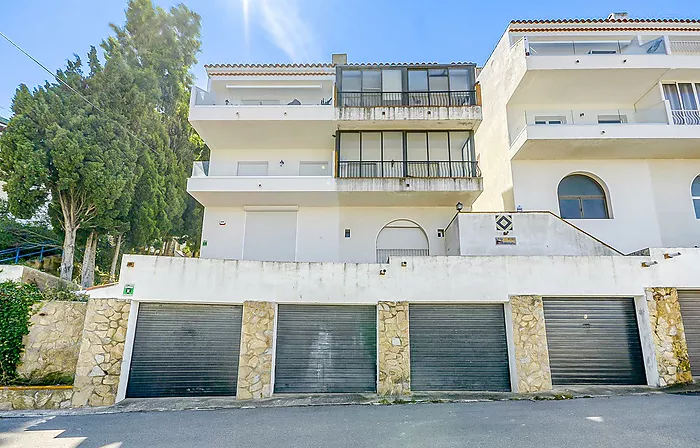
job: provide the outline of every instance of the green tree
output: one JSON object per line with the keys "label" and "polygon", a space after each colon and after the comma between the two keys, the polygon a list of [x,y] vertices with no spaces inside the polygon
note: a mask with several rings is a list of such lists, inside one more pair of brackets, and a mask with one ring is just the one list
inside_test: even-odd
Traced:
{"label": "green tree", "polygon": [[89,77],[83,74],[81,58],[76,57],[68,62],[66,69],[58,71],[56,76],[66,84],[48,82],[32,92],[23,84],[18,88],[12,106],[14,115],[0,140],[0,174],[7,183],[8,200],[11,213],[20,218],[30,219],[42,205],[50,201],[49,212],[57,218],[64,235],[60,278],[72,281],[76,234],[81,227],[90,226],[96,219],[114,209],[122,196],[128,194],[134,175],[137,151],[135,142],[124,129],[123,119],[117,114],[108,116],[88,103],[75,92],[90,97]]}
{"label": "green tree", "polygon": [[[200,49],[201,17],[181,4],[166,10],[154,6],[151,0],[130,0],[126,12],[126,22],[124,26],[110,25],[115,34],[102,43],[107,61],[115,54],[121,54],[134,69],[150,73],[158,82],[159,95],[153,105],[160,118],[159,123],[149,123],[151,132],[157,131],[153,144],[160,149],[156,154],[144,154],[139,163],[140,172],[135,191],[133,205],[128,218],[132,229],[126,239],[128,247],[146,247],[176,238],[189,241],[191,237],[198,239],[201,232],[201,208],[186,192],[186,180],[189,176],[193,161],[200,157],[204,144],[187,121],[190,92],[193,80],[190,70],[197,61],[196,56]],[[165,135],[159,132],[165,129]]]}

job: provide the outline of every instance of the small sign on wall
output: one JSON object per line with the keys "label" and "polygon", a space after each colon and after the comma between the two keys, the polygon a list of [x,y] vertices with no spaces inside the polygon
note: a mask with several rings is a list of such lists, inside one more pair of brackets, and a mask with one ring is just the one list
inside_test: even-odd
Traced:
{"label": "small sign on wall", "polygon": [[505,237],[496,237],[495,239],[495,243],[497,246],[500,245],[515,245],[517,244],[516,237],[507,237],[503,236]]}
{"label": "small sign on wall", "polygon": [[123,295],[126,296],[133,296],[134,290],[134,285],[132,284],[128,284],[124,286],[123,291]]}

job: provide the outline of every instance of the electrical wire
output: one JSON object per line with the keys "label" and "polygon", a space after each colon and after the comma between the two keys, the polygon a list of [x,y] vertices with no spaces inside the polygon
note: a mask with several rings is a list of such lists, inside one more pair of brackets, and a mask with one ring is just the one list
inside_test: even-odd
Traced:
{"label": "electrical wire", "polygon": [[[67,83],[61,79],[43,64],[26,51],[1,31],[0,32],[0,36],[44,70],[51,75],[50,76],[69,89],[96,110],[102,114],[106,113],[87,98]],[[124,130],[145,147],[151,151],[154,155],[158,156],[159,154],[155,150],[145,143],[134,133],[127,127],[121,123],[108,116],[106,117],[109,119],[124,129]]]}

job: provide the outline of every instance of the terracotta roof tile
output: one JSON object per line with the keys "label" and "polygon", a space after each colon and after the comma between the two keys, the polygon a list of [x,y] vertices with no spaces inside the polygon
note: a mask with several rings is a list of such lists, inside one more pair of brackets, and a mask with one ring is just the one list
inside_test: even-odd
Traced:
{"label": "terracotta roof tile", "polygon": [[268,72],[259,72],[255,73],[247,72],[218,72],[210,73],[210,76],[276,76],[326,76],[330,74],[327,72],[277,72],[272,71]]}
{"label": "terracotta roof tile", "polygon": [[205,64],[204,67],[207,68],[273,68],[331,68],[335,65],[331,63],[303,63],[283,64],[277,63],[273,64],[269,63],[261,64],[251,64],[248,63],[244,64]]}
{"label": "terracotta roof tile", "polygon": [[567,24],[600,23],[700,23],[700,19],[654,18],[610,18],[600,19],[602,18],[586,19],[577,18],[575,19],[556,19],[534,20],[512,20],[510,24]]}
{"label": "terracotta roof tile", "polygon": [[614,28],[594,27],[569,27],[565,28],[510,28],[508,32],[525,32],[529,33],[538,32],[560,32],[564,31],[569,32],[580,32],[615,31],[641,31],[664,32],[700,32],[700,27],[696,28],[661,27],[618,27]]}

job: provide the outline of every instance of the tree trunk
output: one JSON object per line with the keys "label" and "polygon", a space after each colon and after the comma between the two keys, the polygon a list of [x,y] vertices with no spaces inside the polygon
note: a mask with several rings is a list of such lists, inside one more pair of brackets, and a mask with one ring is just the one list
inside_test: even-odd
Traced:
{"label": "tree trunk", "polygon": [[98,240],[98,234],[93,230],[88,237],[86,244],[81,273],[81,286],[87,288],[94,285],[95,262],[96,256],[96,252]]}
{"label": "tree trunk", "polygon": [[64,223],[64,231],[65,233],[63,245],[63,250],[60,269],[60,278],[65,281],[72,282],[74,257],[75,253],[75,243],[77,231],[77,226],[72,222],[68,222],[67,219]]}
{"label": "tree trunk", "polygon": [[113,257],[110,270],[110,282],[116,282],[116,270],[121,248],[122,240],[122,234],[120,233],[117,238],[117,240]]}

